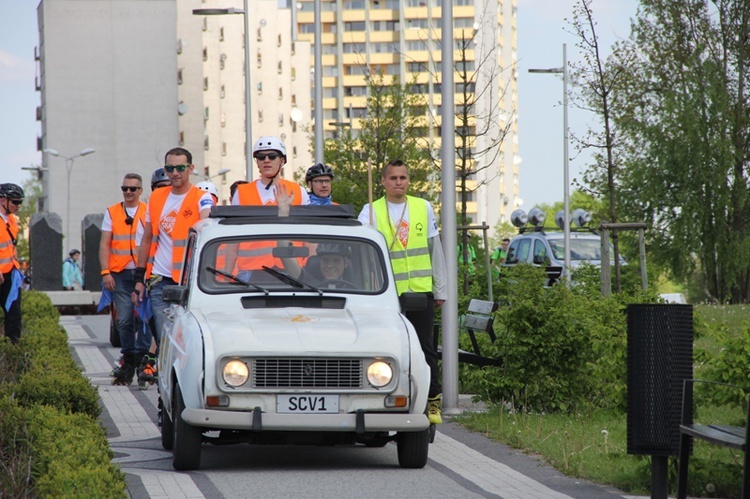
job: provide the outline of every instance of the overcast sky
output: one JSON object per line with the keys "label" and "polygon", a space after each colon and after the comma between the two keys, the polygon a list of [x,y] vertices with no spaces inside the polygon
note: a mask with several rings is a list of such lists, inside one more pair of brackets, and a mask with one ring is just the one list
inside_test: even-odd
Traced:
{"label": "overcast sky", "polygon": [[[519,151],[522,161],[520,168],[520,196],[524,202],[522,208],[528,211],[537,204],[561,201],[563,196],[563,146],[562,79],[555,74],[528,74],[528,68],[552,68],[562,66],[562,44],[567,42],[568,60],[574,63],[578,58],[574,37],[566,32],[567,25],[565,19],[571,16],[574,0],[517,0],[518,43]],[[36,151],[36,138],[41,132],[40,123],[35,120],[35,109],[41,96],[34,89],[35,67],[33,56],[38,40],[36,16],[36,2],[32,0],[0,0],[3,14],[0,18],[0,182],[23,183],[30,173],[20,168],[41,164],[41,154]],[[634,17],[638,4],[637,0],[594,0],[593,6],[601,43],[607,50],[615,40],[628,38],[630,18]],[[571,132],[582,135],[591,121],[591,116],[569,107],[569,124]],[[590,159],[588,155],[581,155],[570,161],[570,179],[578,178]],[[569,151],[574,154],[572,143]]]}

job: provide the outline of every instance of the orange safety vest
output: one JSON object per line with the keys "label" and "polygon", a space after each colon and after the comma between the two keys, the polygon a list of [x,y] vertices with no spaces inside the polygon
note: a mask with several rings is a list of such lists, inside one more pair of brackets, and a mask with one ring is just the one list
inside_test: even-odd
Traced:
{"label": "orange safety vest", "polygon": [[[180,282],[180,275],[182,271],[184,253],[187,242],[188,229],[201,219],[199,201],[206,192],[193,185],[183,200],[179,210],[179,214],[172,229],[171,237],[173,246],[172,253],[172,270],[171,277],[173,281]],[[152,240],[146,276],[150,278],[159,238],[159,221],[168,196],[171,192],[171,189],[158,189],[152,192],[149,202],[148,207],[152,230]]]}
{"label": "orange safety vest", "polygon": [[146,204],[140,201],[130,226],[125,222],[128,218],[124,203],[120,202],[111,206],[107,210],[109,213],[112,223],[112,237],[110,245],[110,254],[108,262],[108,269],[112,272],[120,272],[126,268],[131,261],[137,265],[137,258],[138,248],[136,242],[137,228],[139,223],[143,224],[145,219],[146,209]]}
{"label": "orange safety vest", "polygon": [[[256,270],[261,269],[264,265],[270,267],[283,267],[283,263],[278,259],[274,258],[272,254],[272,249],[277,246],[275,241],[268,241],[262,242],[251,242],[241,243],[239,247],[236,264],[236,268],[242,270]],[[237,192],[240,205],[263,206],[260,195],[258,191],[257,182],[253,182],[240,185]],[[292,205],[301,205],[302,199],[302,191],[300,185],[288,180],[283,179],[279,179],[279,183],[284,185],[293,195]],[[267,205],[276,205],[275,200]]]}
{"label": "orange safety vest", "polygon": [[19,230],[17,223],[16,218],[13,214],[8,214],[8,220],[4,228],[0,228],[0,273],[5,274],[10,273],[14,268],[21,268],[16,258],[15,252]]}

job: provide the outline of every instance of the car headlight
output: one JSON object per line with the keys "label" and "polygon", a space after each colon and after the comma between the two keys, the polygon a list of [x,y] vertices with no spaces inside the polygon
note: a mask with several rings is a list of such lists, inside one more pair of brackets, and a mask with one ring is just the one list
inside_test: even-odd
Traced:
{"label": "car headlight", "polygon": [[240,360],[231,360],[224,366],[222,375],[225,383],[230,386],[237,387],[241,386],[248,380],[249,374],[249,369],[246,363]]}
{"label": "car headlight", "polygon": [[389,364],[383,361],[375,361],[367,367],[367,378],[369,383],[374,387],[379,388],[388,385],[391,381],[393,377],[393,370]]}

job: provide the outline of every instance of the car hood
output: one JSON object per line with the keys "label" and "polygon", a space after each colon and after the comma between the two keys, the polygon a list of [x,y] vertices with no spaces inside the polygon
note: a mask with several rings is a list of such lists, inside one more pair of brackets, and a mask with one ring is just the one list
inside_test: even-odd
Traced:
{"label": "car hood", "polygon": [[208,312],[197,317],[206,342],[210,342],[216,355],[256,355],[271,354],[276,356],[287,354],[302,355],[344,353],[349,355],[361,352],[370,355],[377,353],[385,354],[408,351],[408,337],[406,325],[401,315],[397,312],[374,308],[344,309],[314,309],[298,307],[283,308],[249,309],[234,313],[220,311]]}

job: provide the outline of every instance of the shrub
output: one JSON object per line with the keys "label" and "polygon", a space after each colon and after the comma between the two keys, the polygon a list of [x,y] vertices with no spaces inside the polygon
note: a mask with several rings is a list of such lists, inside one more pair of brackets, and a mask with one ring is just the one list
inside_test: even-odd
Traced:
{"label": "shrub", "polygon": [[56,496],[73,497],[77,496],[98,497],[125,497],[125,488],[122,474],[116,466],[111,463],[112,453],[109,449],[104,431],[95,420],[83,414],[69,414],[52,407],[42,406],[33,412],[29,427],[33,445],[35,485],[36,493],[43,497]]}

